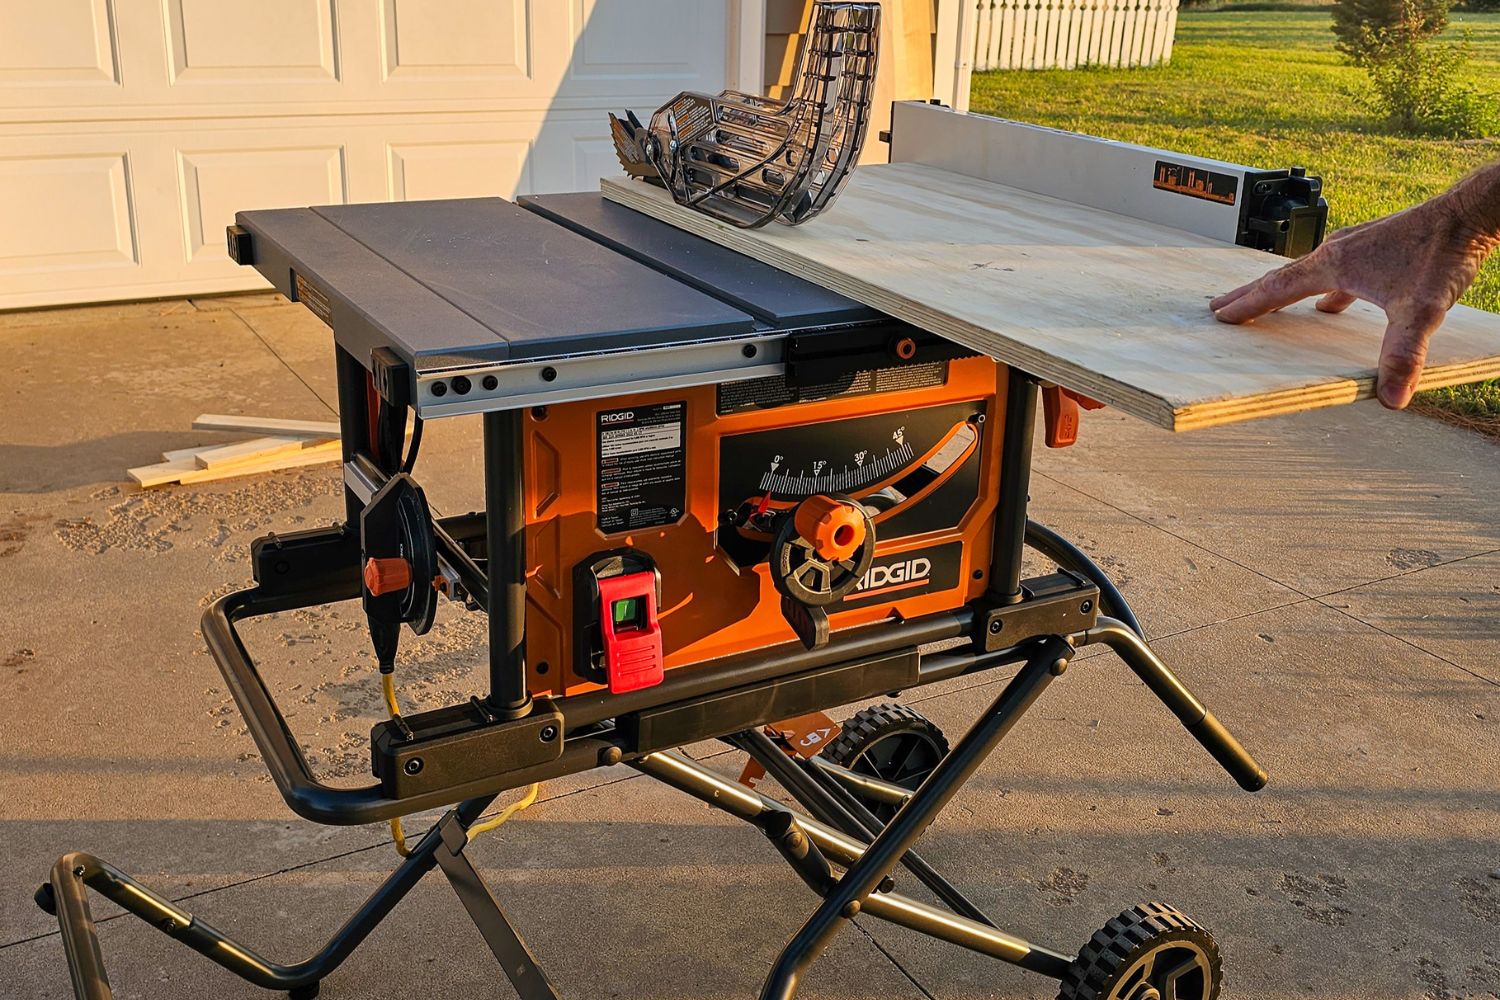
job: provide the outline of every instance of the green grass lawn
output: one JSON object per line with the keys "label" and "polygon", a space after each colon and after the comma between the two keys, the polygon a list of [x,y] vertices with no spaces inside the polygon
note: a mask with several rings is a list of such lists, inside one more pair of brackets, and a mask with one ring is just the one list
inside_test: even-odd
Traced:
{"label": "green grass lawn", "polygon": [[[1368,103],[1364,71],[1344,64],[1335,49],[1326,10],[1236,10],[1233,6],[1217,11],[1184,11],[1180,17],[1171,64],[1154,68],[975,73],[970,106],[975,111],[1269,168],[1303,165],[1324,179],[1334,229],[1394,212],[1439,192],[1472,168],[1500,156],[1500,140],[1449,140],[1391,134]],[[1449,35],[1468,28],[1475,53],[1469,75],[1480,90],[1500,95],[1500,14],[1455,13]],[[1500,381],[1426,394],[1426,401],[1450,412],[1493,420],[1500,428]],[[1495,255],[1463,301],[1500,313],[1500,256]]]}

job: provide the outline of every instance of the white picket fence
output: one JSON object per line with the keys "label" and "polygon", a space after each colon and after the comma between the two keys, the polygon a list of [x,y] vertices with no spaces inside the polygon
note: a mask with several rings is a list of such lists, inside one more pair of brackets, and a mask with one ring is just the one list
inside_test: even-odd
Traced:
{"label": "white picket fence", "polygon": [[1094,64],[1110,66],[1148,66],[1169,61],[1177,22],[1178,0],[977,0],[977,18],[973,25],[975,48],[973,70],[1069,68]]}

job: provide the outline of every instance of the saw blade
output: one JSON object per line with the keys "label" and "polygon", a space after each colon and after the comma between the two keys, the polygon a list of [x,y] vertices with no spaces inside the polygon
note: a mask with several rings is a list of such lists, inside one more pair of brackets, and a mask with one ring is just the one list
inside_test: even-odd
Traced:
{"label": "saw blade", "polygon": [[617,158],[628,175],[658,184],[664,184],[656,168],[647,156],[641,144],[641,139],[647,131],[633,113],[626,110],[626,120],[622,120],[611,112],[608,117]]}

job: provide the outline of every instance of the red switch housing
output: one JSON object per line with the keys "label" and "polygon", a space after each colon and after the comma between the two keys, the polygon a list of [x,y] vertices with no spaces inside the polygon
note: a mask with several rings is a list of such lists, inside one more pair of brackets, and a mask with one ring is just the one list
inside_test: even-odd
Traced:
{"label": "red switch housing", "polygon": [[600,579],[597,583],[599,596],[598,619],[602,641],[605,672],[611,693],[619,694],[650,687],[660,683],[664,678],[663,643],[657,608],[657,574],[649,570]]}

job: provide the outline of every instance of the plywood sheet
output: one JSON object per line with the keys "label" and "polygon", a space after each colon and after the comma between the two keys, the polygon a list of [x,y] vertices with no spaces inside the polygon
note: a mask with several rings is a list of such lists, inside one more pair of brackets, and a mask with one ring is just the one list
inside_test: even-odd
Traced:
{"label": "plywood sheet", "polygon": [[[1277,260],[1263,253],[919,164],[903,163],[860,167],[833,208],[804,226],[741,230],[677,205],[658,187],[627,180],[604,180],[604,196],[802,277],[926,329],[1175,431],[1345,403],[1372,396],[1384,321],[1383,312],[1362,302],[1338,316],[1317,313],[1308,301],[1240,328],[1217,323],[1207,301],[1266,272]],[[1500,376],[1500,316],[1456,306],[1431,347],[1423,389]]]}

